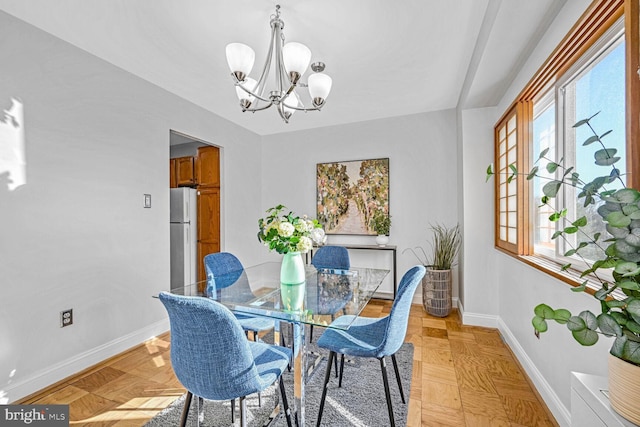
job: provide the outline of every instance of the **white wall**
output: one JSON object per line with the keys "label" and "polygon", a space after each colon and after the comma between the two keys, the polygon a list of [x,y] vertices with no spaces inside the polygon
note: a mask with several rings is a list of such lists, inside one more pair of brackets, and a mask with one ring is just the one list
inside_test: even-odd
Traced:
{"label": "white wall", "polygon": [[[493,249],[493,185],[484,183],[484,172],[493,154],[492,130],[494,123],[588,5],[588,0],[569,1],[496,108],[457,112],[449,110],[265,137],[261,138],[22,22],[0,11],[0,52],[2,59],[0,106],[7,110],[12,96],[24,103],[27,169],[27,184],[9,193],[0,183],[0,401],[14,401],[167,328],[164,311],[151,295],[168,286],[168,142],[170,129],[222,146],[222,196],[223,248],[238,253],[248,265],[271,257],[255,239],[257,220],[267,208],[281,202],[299,213],[315,214],[315,163],[381,157],[390,157],[391,243],[399,246],[398,271],[404,272],[417,261],[402,249],[427,243],[429,221],[449,224],[457,218],[464,218],[464,309],[465,321],[498,326],[562,425],[568,425],[570,370],[605,374],[607,344],[588,349],[579,346],[560,325],[536,340],[530,325],[532,308],[540,301],[576,309],[582,304],[564,284]],[[59,311],[74,308],[75,326],[59,329]],[[331,237],[330,242],[373,243],[373,237]],[[153,208],[142,209],[143,193],[153,194]]]}
{"label": "white wall", "polygon": [[[403,249],[420,245],[428,247],[429,223],[439,222],[453,226],[457,217],[457,202],[456,122],[455,109],[437,112],[406,116],[269,136],[263,138],[263,161],[262,165],[263,193],[262,204],[264,209],[281,203],[300,214],[306,213],[315,217],[315,176],[317,163],[388,157],[390,162],[390,211],[392,218],[389,244],[398,246],[398,282],[406,270],[419,262],[410,253],[402,254]],[[373,236],[330,236],[329,243],[352,243],[375,244]],[[420,302],[420,289],[416,293],[416,300]],[[369,260],[375,256],[368,253]]]}
{"label": "white wall", "polygon": [[[233,249],[253,246],[254,234],[241,232],[253,226],[260,207],[259,173],[248,177],[247,170],[261,170],[259,137],[0,11],[0,55],[2,62],[0,84],[0,107],[8,110],[14,97],[23,103],[26,156],[26,184],[10,192],[4,181],[0,184],[0,403],[13,401],[119,352],[169,327],[163,307],[151,296],[169,287],[168,161],[169,157],[169,128],[220,145],[223,153],[223,215],[226,226],[222,233]],[[70,308],[74,309],[74,326],[59,328],[59,311]],[[152,209],[143,209],[143,193],[152,194]],[[246,252],[248,263],[256,260],[259,252]]]}
{"label": "white wall", "polygon": [[494,219],[493,200],[493,183],[485,181],[486,168],[493,160],[493,149],[486,149],[493,145],[493,128],[492,121],[495,115],[495,108],[486,108],[462,111],[462,135],[463,145],[461,153],[463,167],[462,196],[464,208],[464,244],[462,250],[464,285],[464,297],[461,302],[465,323],[495,327],[497,326],[498,305],[499,297],[496,276],[493,242],[493,223]]}
{"label": "white wall", "polygon": [[[548,332],[536,340],[531,323],[533,308],[542,301],[558,308],[563,306],[576,313],[588,308],[597,309],[595,302],[590,296],[574,294],[567,285],[493,248],[493,214],[487,215],[493,211],[493,184],[484,184],[484,170],[492,160],[493,146],[492,129],[500,117],[588,6],[589,0],[567,2],[497,107],[492,109],[465,111],[463,115],[463,135],[465,230],[465,247],[464,318],[466,323],[483,324],[495,321],[506,340],[536,385],[543,398],[562,426],[570,426],[570,372],[575,371],[606,376],[607,372],[607,355],[610,343],[606,340],[591,348],[582,347],[574,341],[565,326],[553,324]],[[478,206],[478,210],[470,213],[470,206]],[[477,236],[470,235],[470,230],[477,230]]]}

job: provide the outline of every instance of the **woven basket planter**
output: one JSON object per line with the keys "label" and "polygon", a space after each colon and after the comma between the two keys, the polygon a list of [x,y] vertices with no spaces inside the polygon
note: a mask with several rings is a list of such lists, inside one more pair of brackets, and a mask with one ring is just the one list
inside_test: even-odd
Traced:
{"label": "woven basket planter", "polygon": [[611,355],[609,355],[609,397],[611,405],[615,411],[628,420],[636,424],[640,425],[640,406],[637,399],[640,395],[640,367]]}
{"label": "woven basket planter", "polygon": [[427,313],[433,316],[440,317],[445,317],[450,314],[452,307],[452,270],[435,270],[428,267],[422,282],[423,296],[423,304]]}

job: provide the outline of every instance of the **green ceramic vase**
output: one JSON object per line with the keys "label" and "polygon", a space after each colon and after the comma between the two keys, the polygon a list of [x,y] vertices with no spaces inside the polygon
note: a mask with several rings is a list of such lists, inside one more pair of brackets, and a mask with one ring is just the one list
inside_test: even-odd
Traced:
{"label": "green ceramic vase", "polygon": [[284,310],[297,311],[303,310],[305,294],[305,267],[300,252],[292,252],[284,254],[282,262],[280,275],[281,285],[281,297]]}

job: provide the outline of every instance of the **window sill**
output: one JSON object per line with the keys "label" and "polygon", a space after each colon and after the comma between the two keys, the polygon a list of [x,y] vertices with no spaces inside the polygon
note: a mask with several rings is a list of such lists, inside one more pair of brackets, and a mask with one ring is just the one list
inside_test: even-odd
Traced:
{"label": "window sill", "polygon": [[[586,280],[588,281],[587,285],[586,292],[592,295],[601,288],[600,282],[592,275],[581,277],[581,272],[574,269],[561,270],[562,265],[559,263],[544,257],[537,255],[516,255],[496,247],[500,251],[518,260],[551,276],[573,287],[578,287]],[[623,298],[627,297],[621,292],[615,291],[614,296],[617,299]]]}

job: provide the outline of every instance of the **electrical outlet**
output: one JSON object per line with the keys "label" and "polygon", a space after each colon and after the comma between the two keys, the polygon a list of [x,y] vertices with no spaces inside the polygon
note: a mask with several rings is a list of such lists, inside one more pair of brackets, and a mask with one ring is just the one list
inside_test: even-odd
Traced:
{"label": "electrical outlet", "polygon": [[72,309],[68,309],[68,310],[61,311],[61,327],[64,327],[69,326],[73,324],[73,313]]}

